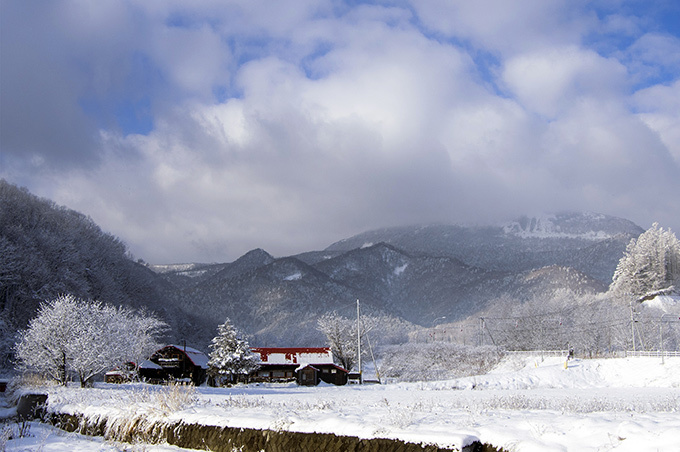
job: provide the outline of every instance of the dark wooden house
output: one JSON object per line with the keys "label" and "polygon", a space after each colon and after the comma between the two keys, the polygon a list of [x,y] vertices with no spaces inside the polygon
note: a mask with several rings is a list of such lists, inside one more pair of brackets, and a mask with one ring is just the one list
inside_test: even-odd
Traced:
{"label": "dark wooden house", "polygon": [[322,381],[330,384],[343,385],[347,383],[348,370],[334,364],[330,347],[310,347],[282,348],[262,347],[252,349],[260,358],[260,367],[250,379],[256,381],[279,382],[295,381],[301,385],[317,385]]}
{"label": "dark wooden house", "polygon": [[190,347],[177,345],[168,345],[157,351],[146,361],[141,364],[139,370],[139,374],[142,379],[154,383],[160,383],[172,380],[183,381],[190,381],[195,385],[200,385],[206,380],[209,358],[203,353]]}

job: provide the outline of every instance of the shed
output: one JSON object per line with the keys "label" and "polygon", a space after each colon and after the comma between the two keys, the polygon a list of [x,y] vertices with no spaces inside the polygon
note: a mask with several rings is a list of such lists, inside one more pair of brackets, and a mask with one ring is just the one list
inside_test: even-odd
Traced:
{"label": "shed", "polygon": [[313,386],[317,385],[319,381],[318,376],[320,371],[315,367],[309,364],[305,364],[307,365],[302,366],[296,370],[297,380],[297,384],[305,386]]}

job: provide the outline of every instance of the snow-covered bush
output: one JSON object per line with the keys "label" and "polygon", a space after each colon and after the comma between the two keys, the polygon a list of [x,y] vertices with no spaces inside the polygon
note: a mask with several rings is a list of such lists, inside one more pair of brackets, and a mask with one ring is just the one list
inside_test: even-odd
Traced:
{"label": "snow-covered bush", "polygon": [[118,308],[95,301],[83,301],[71,295],[64,295],[42,304],[36,317],[30,321],[28,328],[20,334],[19,340],[15,347],[19,370],[41,374],[65,385],[72,373],[77,376],[82,386],[89,384],[92,378],[106,370],[130,362],[138,362],[158,347],[154,339],[166,328],[165,323],[145,313],[139,314],[125,308]]}
{"label": "snow-covered bush", "polygon": [[411,342],[406,344],[385,347],[382,352],[381,369],[381,374],[388,378],[392,378],[402,381],[428,381],[474,375],[484,374],[499,362],[502,356],[494,346],[475,347],[446,342],[437,342],[423,343]]}
{"label": "snow-covered bush", "polygon": [[195,386],[178,383],[171,383],[160,390],[154,393],[155,403],[151,405],[165,415],[182,410],[195,403],[198,399]]}

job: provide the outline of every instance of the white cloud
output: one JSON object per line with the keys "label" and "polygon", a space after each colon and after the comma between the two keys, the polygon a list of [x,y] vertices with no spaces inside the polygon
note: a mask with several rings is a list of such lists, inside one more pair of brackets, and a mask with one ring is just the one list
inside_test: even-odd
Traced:
{"label": "white cloud", "polygon": [[[668,193],[679,192],[679,82],[647,88],[629,97],[635,63],[672,66],[672,57],[656,55],[643,38],[633,48],[602,56],[582,42],[598,20],[581,2],[551,1],[416,2],[411,9],[308,1],[294,3],[204,1],[193,4],[177,2],[108,3],[61,10],[61,19],[43,18],[44,32],[65,48],[58,62],[42,60],[48,53],[44,40],[30,41],[26,51],[32,80],[46,92],[41,111],[35,101],[27,112],[39,113],[35,131],[68,124],[91,133],[97,132],[77,106],[84,95],[95,102],[139,95],[149,96],[154,129],[146,135],[124,135],[104,122],[95,146],[77,145],[80,155],[98,154],[100,163],[85,168],[65,151],[61,168],[37,152],[32,161],[41,163],[39,172],[24,172],[20,153],[13,153],[1,175],[15,175],[34,192],[92,216],[105,229],[124,238],[136,255],[152,262],[231,260],[257,246],[279,255],[321,248],[336,240],[370,228],[433,221],[485,221],[527,212],[584,209],[629,217],[645,226],[655,220],[679,230],[680,200]],[[605,19],[615,33],[638,33],[629,20]],[[476,66],[482,52],[497,59],[490,69]],[[22,77],[16,76],[12,85],[21,95]],[[19,94],[12,105],[27,105]],[[82,140],[86,132],[72,135]]]}
{"label": "white cloud", "polygon": [[636,92],[632,99],[634,104],[639,111],[638,116],[653,130],[658,133],[661,140],[673,156],[678,166],[680,166],[680,80],[679,80],[670,85],[657,85]]}
{"label": "white cloud", "polygon": [[503,80],[520,101],[530,110],[549,118],[554,118],[567,109],[579,98],[596,98],[605,100],[621,96],[626,82],[626,68],[616,60],[603,58],[594,52],[570,46],[565,48],[555,48],[548,51],[520,55],[507,60],[503,70]]}
{"label": "white cloud", "polygon": [[555,0],[522,0],[509,2],[504,0],[480,0],[472,2],[463,0],[426,0],[413,2],[413,6],[426,26],[446,35],[471,41],[475,46],[506,55],[578,43],[582,35],[597,26],[597,17],[593,14],[583,12],[583,1]]}

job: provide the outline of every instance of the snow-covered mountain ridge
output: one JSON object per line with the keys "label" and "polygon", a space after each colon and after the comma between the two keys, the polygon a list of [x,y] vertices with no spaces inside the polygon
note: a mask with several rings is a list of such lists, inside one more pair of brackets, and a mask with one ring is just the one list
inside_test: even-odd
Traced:
{"label": "snow-covered mountain ridge", "polygon": [[252,250],[232,263],[220,264],[219,269],[193,279],[181,277],[181,272],[160,275],[177,287],[177,304],[214,327],[192,329],[192,334],[199,343],[208,341],[219,320],[229,317],[237,326],[252,334],[255,345],[316,345],[323,340],[316,328],[316,319],[325,312],[334,311],[349,317],[353,315],[356,300],[360,299],[366,311],[402,319],[413,325],[430,326],[437,319],[460,320],[489,308],[491,303],[502,297],[524,300],[540,297],[549,297],[558,290],[566,289],[579,294],[602,292],[606,289],[628,242],[643,230],[629,221],[603,215],[570,213],[531,218],[525,217],[504,226],[431,225],[382,229],[363,233],[335,243],[325,249],[282,258],[275,258],[262,249]]}
{"label": "snow-covered mountain ridge", "polygon": [[629,221],[600,214],[590,213],[563,212],[555,214],[543,214],[530,217],[523,216],[516,220],[502,225],[503,230],[506,234],[526,238],[566,238],[598,241],[612,238],[619,234],[637,234],[641,232],[638,226]]}

